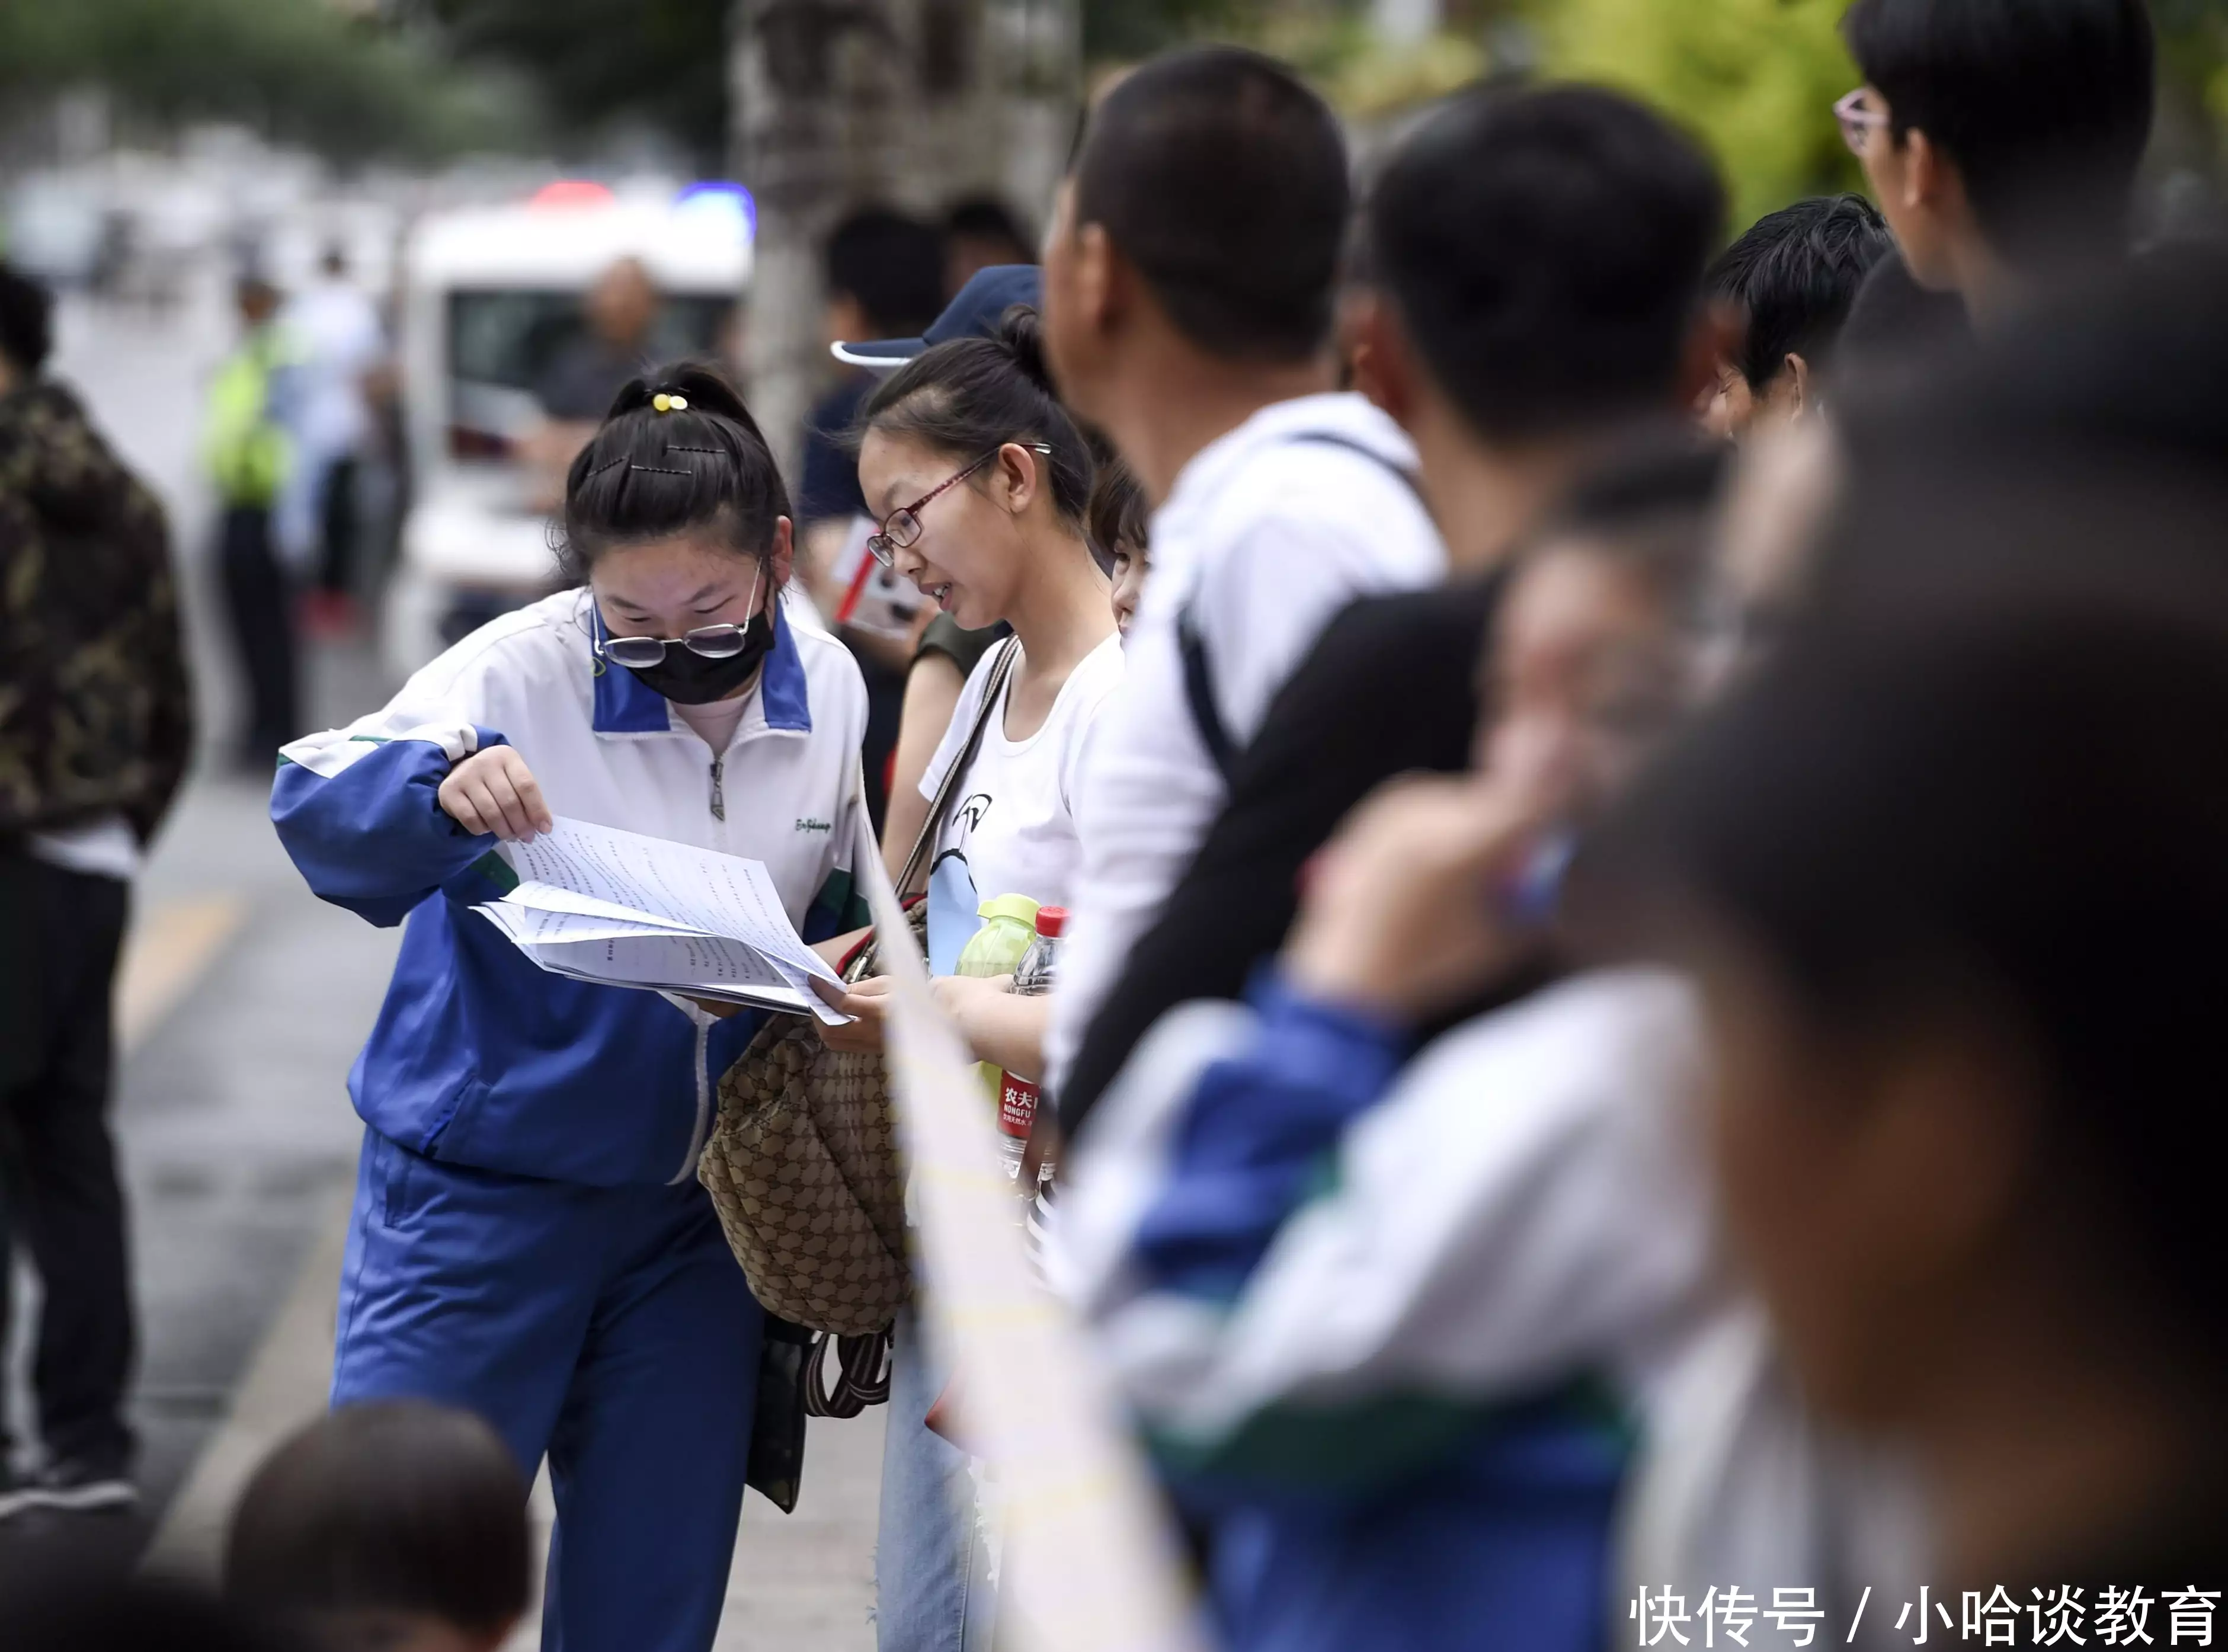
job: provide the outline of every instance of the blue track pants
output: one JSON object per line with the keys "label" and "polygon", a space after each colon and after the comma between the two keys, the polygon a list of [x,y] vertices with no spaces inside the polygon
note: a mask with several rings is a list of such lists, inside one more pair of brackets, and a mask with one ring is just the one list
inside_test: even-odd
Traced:
{"label": "blue track pants", "polygon": [[341,1290],[333,1393],[334,1404],[412,1395],[478,1412],[503,1436],[529,1475],[547,1453],[558,1515],[544,1590],[544,1652],[707,1652],[724,1601],[743,1492],[763,1317],[699,1185],[592,1187],[504,1175],[432,1161],[368,1130]]}

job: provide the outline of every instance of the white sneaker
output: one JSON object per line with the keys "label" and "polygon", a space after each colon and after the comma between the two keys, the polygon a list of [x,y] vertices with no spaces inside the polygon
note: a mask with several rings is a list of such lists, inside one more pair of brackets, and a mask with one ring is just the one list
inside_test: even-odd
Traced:
{"label": "white sneaker", "polygon": [[135,1507],[140,1499],[138,1487],[127,1473],[121,1470],[106,1470],[81,1461],[67,1461],[51,1465],[35,1476],[0,1484],[0,1519],[38,1508],[64,1512],[93,1512]]}

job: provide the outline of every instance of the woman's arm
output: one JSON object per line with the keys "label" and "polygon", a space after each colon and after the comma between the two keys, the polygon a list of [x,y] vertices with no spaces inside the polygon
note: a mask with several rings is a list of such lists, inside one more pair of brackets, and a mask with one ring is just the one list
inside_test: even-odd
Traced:
{"label": "woman's arm", "polygon": [[[463,796],[451,778],[493,780],[488,752],[507,749],[503,734],[459,717],[451,709],[436,720],[416,720],[416,708],[401,701],[349,727],[299,740],[282,750],[270,811],[278,837],[314,893],[381,925],[397,925],[424,899],[467,870],[492,848],[496,836],[474,806],[485,800],[500,822],[517,791],[514,777],[507,797]],[[537,825],[547,817],[537,795],[529,808]]]}
{"label": "woman's arm", "polygon": [[1049,1021],[1049,996],[1020,996],[1013,994],[1011,976],[988,979],[945,976],[932,981],[932,989],[939,1006],[954,1020],[976,1060],[999,1066],[1019,1078],[1036,1082],[1043,1076],[1043,1039]]}
{"label": "woman's arm", "polygon": [[907,677],[882,842],[884,861],[893,880],[899,876],[926,819],[929,802],[920,793],[921,780],[949,726],[966,682],[955,660],[941,651],[928,651],[915,658]]}

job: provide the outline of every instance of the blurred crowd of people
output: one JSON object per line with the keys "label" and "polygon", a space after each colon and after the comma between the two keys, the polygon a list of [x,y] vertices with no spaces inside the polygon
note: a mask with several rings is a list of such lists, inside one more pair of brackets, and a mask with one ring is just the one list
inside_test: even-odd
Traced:
{"label": "blurred crowd of people", "polygon": [[[1170,53],[1124,76],[1094,106],[1035,261],[1012,221],[985,203],[938,229],[880,210],[847,220],[826,249],[836,385],[814,413],[794,490],[740,397],[708,367],[644,364],[619,323],[564,374],[563,591],[477,632],[358,723],[287,744],[272,805],[280,837],[318,894],[407,932],[393,989],[350,1088],[368,1125],[330,1416],[266,1464],[236,1517],[217,1646],[494,1647],[528,1606],[523,1480],[547,1457],[559,1510],[542,1606],[546,1646],[707,1649],[784,1339],[746,1286],[695,1169],[724,1074],[764,1058],[763,1013],[551,977],[464,910],[490,895],[487,849],[581,818],[762,860],[801,936],[847,976],[810,1047],[878,1061],[889,1001],[856,886],[872,853],[919,908],[937,1002],[990,1074],[1043,1272],[1113,1381],[1199,1585],[1202,1641],[1252,1652],[1449,1647],[2211,1644],[2227,1578],[2205,1053],[2228,982],[2211,928],[2228,806],[2208,753],[2228,702],[2228,244],[2146,232],[2137,182],[2154,117],[2155,43],[2143,0],[1853,0],[1842,27],[1863,80],[1834,109],[1868,192],[1796,202],[1734,234],[1711,157],[1656,112],[1608,89],[1494,81],[1445,99],[1359,182],[1332,112],[1286,67],[1235,47]],[[176,783],[184,687],[150,676],[170,610],[159,539],[109,487],[101,521],[153,597],[110,676],[0,704],[0,871],[23,888],[22,958],[88,895],[67,844],[144,842]],[[931,1277],[893,1314],[877,1572],[883,1652],[1062,1642],[1000,1599],[995,1525]],[[37,626],[61,394],[16,320],[0,339],[0,599],[11,661],[62,657]],[[67,1466],[72,1375],[98,1367],[113,1422],[129,1339],[60,1322],[51,1279],[92,1254],[35,1192],[27,1230],[49,1283],[48,1446]],[[35,1190],[42,1134],[106,1039],[88,1009],[22,1021],[53,1053],[8,1067],[8,1115]],[[57,1609],[44,1646],[122,1644],[131,1600]],[[1048,979],[989,944],[1009,919],[1057,949]],[[638,271],[614,272],[599,315],[650,303]],[[138,732],[80,761],[93,707]],[[0,1015],[63,987],[11,975]]]}

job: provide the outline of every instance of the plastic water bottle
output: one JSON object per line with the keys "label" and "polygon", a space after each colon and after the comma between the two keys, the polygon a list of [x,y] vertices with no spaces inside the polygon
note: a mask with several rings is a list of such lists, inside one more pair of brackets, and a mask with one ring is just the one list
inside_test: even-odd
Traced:
{"label": "plastic water bottle", "polygon": [[[977,913],[984,921],[962,950],[953,972],[957,976],[992,978],[1016,974],[1034,940],[1034,923],[1039,909],[1035,901],[1025,896],[1007,893],[982,902]],[[987,1095],[996,1102],[1003,1076],[1001,1068],[988,1063],[976,1064]]]}
{"label": "plastic water bottle", "polygon": [[[1034,1196],[1034,1189],[1018,1185],[1040,1101],[1038,1083],[1002,1072],[999,1095],[999,1139],[1006,1173],[1023,1197]],[[1034,938],[1015,970],[1013,991],[1020,996],[1047,996],[1053,989],[1058,968],[1061,939],[1067,915],[1064,907],[1040,906],[1034,919]]]}

